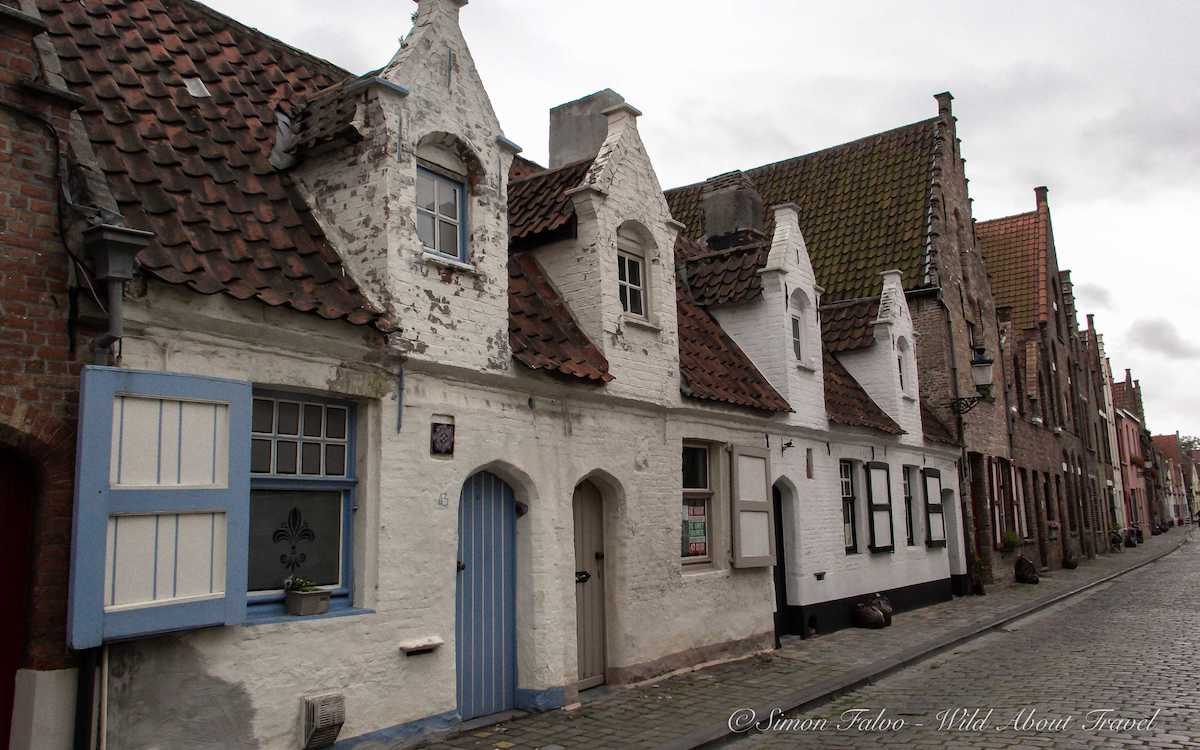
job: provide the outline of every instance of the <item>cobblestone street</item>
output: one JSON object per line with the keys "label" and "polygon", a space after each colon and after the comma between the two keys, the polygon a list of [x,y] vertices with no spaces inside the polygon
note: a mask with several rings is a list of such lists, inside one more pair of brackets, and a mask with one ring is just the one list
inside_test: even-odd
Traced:
{"label": "cobblestone street", "polygon": [[[729,746],[770,748],[785,747],[855,748],[891,747],[986,748],[1025,747],[1115,748],[1138,747],[1169,748],[1200,747],[1200,571],[1200,546],[1192,544],[1162,560],[865,687],[807,713],[791,714],[793,731],[778,731],[745,738]],[[1094,729],[1098,715],[1087,712],[1113,708],[1108,720],[1155,718],[1150,728],[1108,726]],[[847,729],[853,717],[866,724],[881,716],[882,722],[897,722],[892,729]],[[814,726],[824,720],[827,728],[801,731],[802,725]]]}
{"label": "cobblestone street", "polygon": [[[872,686],[847,694],[802,716],[831,717],[850,707],[888,706],[888,715],[928,724],[892,733],[786,732],[767,737],[744,737],[730,744],[751,747],[865,747],[879,745],[953,747],[1059,746],[1067,739],[1062,735],[938,733],[933,715],[944,706],[996,706],[995,720],[1013,706],[1040,706],[1039,713],[1066,713],[1103,706],[1114,699],[1124,715],[1139,715],[1147,706],[1162,707],[1150,747],[1182,747],[1185,734],[1200,736],[1200,722],[1182,709],[1200,697],[1200,661],[1190,656],[1200,643],[1200,546],[1192,542],[1178,552],[945,653],[896,672]],[[1012,616],[1016,612],[1142,564],[1175,548],[1183,539],[1183,530],[1151,539],[1138,548],[1084,562],[1075,570],[1054,570],[1037,586],[993,585],[983,597],[967,597],[901,614],[886,631],[849,629],[809,640],[790,639],[778,651],[674,675],[642,686],[587,691],[581,708],[525,716],[442,739],[430,746],[440,750],[607,748],[690,748],[718,740],[726,732],[732,711],[753,706],[761,718],[777,705],[789,709],[850,685],[864,684],[882,669],[893,669],[918,659],[935,644],[972,637],[977,629]],[[1083,737],[1078,747],[1095,747],[1097,737]],[[1018,671],[1013,665],[1042,665],[1035,671]],[[985,685],[997,695],[980,695]]]}

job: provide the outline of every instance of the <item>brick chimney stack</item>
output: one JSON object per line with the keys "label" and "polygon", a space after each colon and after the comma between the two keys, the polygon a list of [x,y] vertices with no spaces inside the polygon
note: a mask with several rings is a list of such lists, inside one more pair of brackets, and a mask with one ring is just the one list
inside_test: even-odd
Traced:
{"label": "brick chimney stack", "polygon": [[1036,199],[1036,203],[1039,208],[1046,206],[1047,204],[1048,187],[1044,186],[1039,186],[1034,188]]}

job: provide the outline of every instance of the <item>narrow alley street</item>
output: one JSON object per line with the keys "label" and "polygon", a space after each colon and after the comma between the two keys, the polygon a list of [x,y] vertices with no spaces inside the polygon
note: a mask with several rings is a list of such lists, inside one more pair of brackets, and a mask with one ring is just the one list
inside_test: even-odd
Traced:
{"label": "narrow alley street", "polygon": [[1200,657],[1200,546],[1187,544],[1182,551],[927,661],[904,670],[807,713],[787,715],[798,720],[778,722],[780,730],[746,737],[730,746],[771,748],[812,747],[828,748],[925,747],[968,748],[1034,747],[1068,748],[1200,747]]}

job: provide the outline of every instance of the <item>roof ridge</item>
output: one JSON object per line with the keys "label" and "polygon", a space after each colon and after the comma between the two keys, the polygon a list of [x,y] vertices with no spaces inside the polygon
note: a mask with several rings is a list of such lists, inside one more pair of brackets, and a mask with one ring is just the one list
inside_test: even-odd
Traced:
{"label": "roof ridge", "polygon": [[[543,171],[532,173],[507,182],[509,186],[536,178],[544,177],[555,174],[568,169],[579,166],[585,163],[594,163],[595,157],[577,160],[551,169],[543,169]],[[532,161],[527,159],[525,161]],[[537,162],[530,162],[535,164]]]}
{"label": "roof ridge", "polygon": [[301,49],[263,31],[239,21],[197,0],[162,0],[164,6],[189,6],[212,19],[236,28],[238,31],[256,35],[294,54],[306,58],[316,64],[328,68],[330,72],[335,72],[340,75],[348,78],[357,77],[354,73],[326,59]]}
{"label": "roof ridge", "polygon": [[1020,218],[1036,218],[1039,214],[1039,210],[1034,210],[998,217],[991,219],[977,221],[976,226],[978,227],[989,224],[994,224],[1000,222]]}
{"label": "roof ridge", "polygon": [[939,119],[938,115],[860,137],[852,140],[793,156],[741,170],[735,169],[725,171],[706,179],[668,189],[664,191],[668,193],[701,186],[714,177],[724,176],[732,172],[739,171],[746,174],[773,167],[851,146],[876,138],[888,135],[921,125],[936,123]]}

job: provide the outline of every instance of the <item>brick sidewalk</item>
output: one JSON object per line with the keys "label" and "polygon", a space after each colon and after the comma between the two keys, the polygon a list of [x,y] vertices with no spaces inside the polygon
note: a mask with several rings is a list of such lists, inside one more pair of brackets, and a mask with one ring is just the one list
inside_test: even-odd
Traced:
{"label": "brick sidewalk", "polygon": [[431,739],[423,746],[436,750],[561,750],[567,748],[688,748],[719,737],[730,713],[736,708],[776,706],[786,709],[864,684],[875,677],[924,657],[928,651],[974,636],[980,628],[993,627],[1034,606],[1142,564],[1178,547],[1187,532],[1177,529],[1136,548],[1082,562],[1075,571],[1059,570],[1044,574],[1038,586],[992,585],[984,597],[970,596],[898,615],[891,628],[883,630],[849,629],[807,640],[787,639],[778,651],[678,674],[634,687],[588,691],[582,708],[529,715],[454,736]]}

